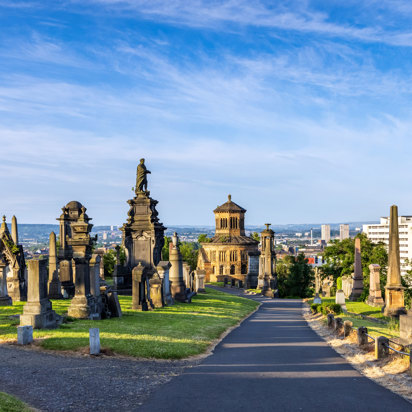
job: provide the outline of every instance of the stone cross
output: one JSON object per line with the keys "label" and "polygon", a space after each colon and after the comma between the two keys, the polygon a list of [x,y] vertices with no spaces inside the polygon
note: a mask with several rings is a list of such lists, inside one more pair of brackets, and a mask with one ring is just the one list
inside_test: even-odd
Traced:
{"label": "stone cross", "polygon": [[406,310],[404,304],[404,288],[401,284],[400,263],[399,237],[398,220],[398,210],[397,206],[393,205],[390,210],[390,221],[389,240],[388,263],[387,283],[385,287],[385,303],[384,314],[387,316],[393,316],[397,317],[401,314],[405,314]]}

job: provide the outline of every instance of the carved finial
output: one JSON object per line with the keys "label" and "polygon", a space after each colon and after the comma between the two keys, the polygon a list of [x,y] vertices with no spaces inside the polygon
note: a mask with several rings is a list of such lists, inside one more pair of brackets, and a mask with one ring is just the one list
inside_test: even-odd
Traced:
{"label": "carved finial", "polygon": [[6,217],[4,214],[2,219],[5,224],[6,221]]}
{"label": "carved finial", "polygon": [[229,194],[228,196],[228,200],[230,203],[231,199],[231,194]]}
{"label": "carved finial", "polygon": [[172,235],[172,239],[173,247],[176,248],[177,248],[178,244],[178,237],[177,232],[174,232],[173,237]]}
{"label": "carved finial", "polygon": [[269,230],[269,228],[271,224],[269,223],[265,223],[266,229],[267,230]]}
{"label": "carved finial", "polygon": [[3,218],[2,221],[3,219],[0,229],[1,233],[2,232],[7,230],[6,220],[6,216],[4,215],[3,214]]}

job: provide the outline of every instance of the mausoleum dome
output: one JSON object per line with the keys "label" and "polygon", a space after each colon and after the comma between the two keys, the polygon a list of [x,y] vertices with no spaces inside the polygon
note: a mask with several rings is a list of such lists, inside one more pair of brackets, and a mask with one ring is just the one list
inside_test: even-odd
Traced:
{"label": "mausoleum dome", "polygon": [[66,206],[66,208],[70,211],[77,211],[81,209],[82,208],[82,204],[80,202],[76,201],[70,201]]}

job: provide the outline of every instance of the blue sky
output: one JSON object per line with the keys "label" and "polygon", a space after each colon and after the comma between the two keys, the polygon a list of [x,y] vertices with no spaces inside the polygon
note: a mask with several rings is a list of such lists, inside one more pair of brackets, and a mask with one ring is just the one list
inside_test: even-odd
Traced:
{"label": "blue sky", "polygon": [[139,158],[146,157],[151,195],[158,200],[161,220],[166,224],[213,224],[213,208],[227,200],[227,194],[247,209],[246,224],[334,222],[373,220],[388,213],[390,204],[398,204],[400,214],[412,214],[411,121],[412,103],[412,2],[406,0],[286,1],[269,2],[254,0],[109,0],[0,1],[0,213],[15,214],[21,223],[52,223],[68,200],[82,201],[96,224],[120,224],[125,221]]}

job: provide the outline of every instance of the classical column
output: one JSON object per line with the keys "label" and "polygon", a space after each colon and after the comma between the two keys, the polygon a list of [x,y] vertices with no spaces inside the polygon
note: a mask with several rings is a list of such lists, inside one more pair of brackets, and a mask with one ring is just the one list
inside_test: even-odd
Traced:
{"label": "classical column", "polygon": [[12,305],[12,300],[10,296],[8,295],[7,290],[7,273],[9,269],[8,270],[7,262],[2,258],[0,258],[0,306],[7,306]]}
{"label": "classical column", "polygon": [[370,306],[379,307],[384,307],[384,302],[382,297],[382,293],[380,287],[380,271],[381,267],[377,264],[369,264],[370,275],[370,279],[369,296],[367,301]]}
{"label": "classical column", "polygon": [[28,291],[27,302],[23,309],[23,313],[20,317],[20,326],[31,326],[38,329],[49,328],[53,328],[57,327],[57,319],[58,317],[52,309],[52,304],[47,296],[47,285],[48,277],[46,265],[47,261],[45,260],[33,260],[28,261]]}
{"label": "classical column", "polygon": [[393,205],[390,210],[390,220],[389,241],[388,264],[387,283],[385,287],[385,303],[384,314],[387,316],[398,316],[407,313],[404,304],[404,288],[401,283],[400,264],[399,236],[398,221],[398,210],[397,206]]}
{"label": "classical column", "polygon": [[49,238],[49,284],[48,293],[50,299],[62,299],[63,297],[61,291],[61,285],[58,274],[57,259],[56,236],[54,232],[51,232]]}
{"label": "classical column", "polygon": [[355,241],[354,264],[354,273],[352,277],[353,279],[353,288],[351,294],[349,298],[351,301],[355,301],[362,295],[363,291],[363,276],[361,258],[361,247],[360,238],[356,238]]}
{"label": "classical column", "polygon": [[183,277],[183,265],[182,258],[178,244],[178,237],[176,231],[172,238],[172,246],[170,250],[169,257],[170,262],[171,266],[169,273],[169,277],[172,297],[176,300],[181,302],[185,302],[187,298],[185,292],[186,288]]}

